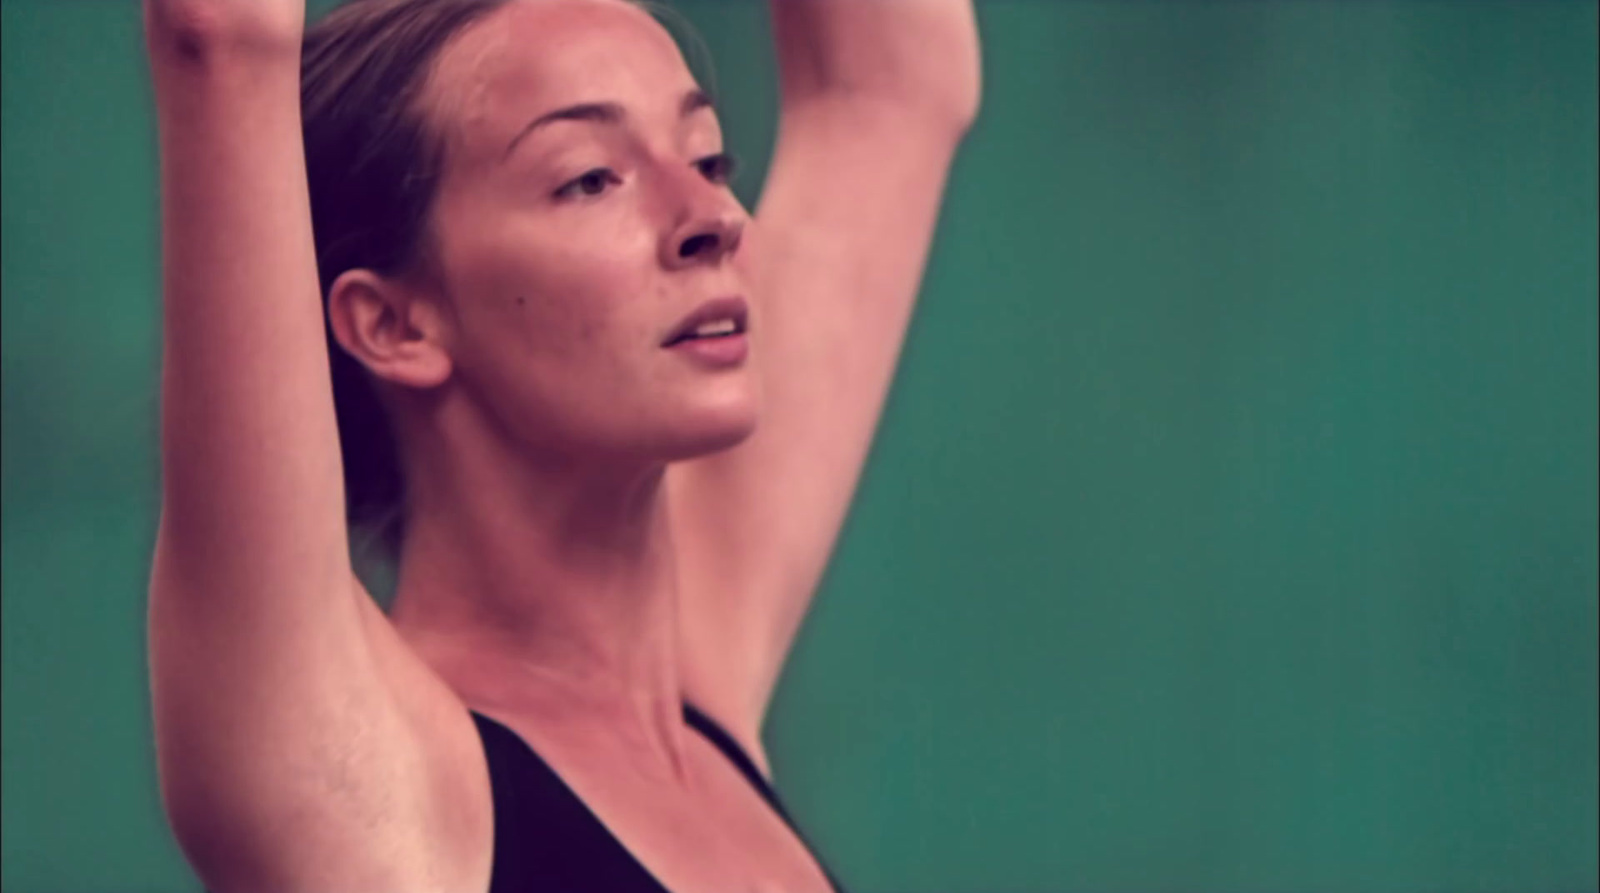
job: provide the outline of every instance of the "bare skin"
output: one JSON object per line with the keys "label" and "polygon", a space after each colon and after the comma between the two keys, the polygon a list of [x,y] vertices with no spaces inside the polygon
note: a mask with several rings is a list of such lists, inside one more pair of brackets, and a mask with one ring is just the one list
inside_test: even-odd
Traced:
{"label": "bare skin", "polygon": [[[428,81],[424,106],[446,140],[449,159],[433,212],[442,281],[405,281],[354,269],[334,283],[328,310],[341,343],[379,378],[400,435],[413,505],[394,610],[383,616],[352,575],[299,139],[297,51],[304,10],[284,0],[146,0],[147,25],[161,131],[166,283],[163,513],[151,583],[152,678],[164,796],[176,832],[200,875],[213,890],[484,890],[488,882],[494,829],[487,771],[469,708],[498,719],[526,739],[666,888],[677,890],[827,890],[816,861],[725,758],[680,720],[685,699],[712,715],[766,769],[759,733],[770,694],[849,506],[912,309],[949,164],[978,106],[977,40],[969,0],[786,0],[773,6],[783,87],[781,130],[765,191],[753,220],[703,160],[723,150],[714,109],[684,103],[697,87],[668,35],[643,12],[611,0],[520,0],[472,25],[445,48]],[[740,294],[750,303],[749,359],[713,369],[660,346],[666,333],[705,299]],[[613,112],[522,132],[547,110],[609,102]]]}

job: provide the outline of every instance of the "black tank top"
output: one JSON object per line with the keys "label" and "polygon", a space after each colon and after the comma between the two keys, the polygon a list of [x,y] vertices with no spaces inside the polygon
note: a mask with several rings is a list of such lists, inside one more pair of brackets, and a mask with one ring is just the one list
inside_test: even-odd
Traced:
{"label": "black tank top", "polygon": [[[494,844],[490,893],[504,893],[604,891],[608,893],[670,893],[606,828],[584,803],[520,737],[497,721],[472,713],[485,749],[490,776],[494,814]],[[777,796],[745,752],[720,726],[687,702],[683,709],[685,722],[715,745],[735,766],[805,845],[810,848]],[[837,893],[845,892],[824,865],[822,870]]]}

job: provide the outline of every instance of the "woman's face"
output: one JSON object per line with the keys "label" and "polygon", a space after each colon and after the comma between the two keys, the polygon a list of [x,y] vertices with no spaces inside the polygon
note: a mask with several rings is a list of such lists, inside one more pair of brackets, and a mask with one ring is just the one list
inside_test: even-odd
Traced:
{"label": "woman's face", "polygon": [[[670,35],[644,11],[616,0],[516,0],[469,27],[443,50],[424,93],[423,112],[447,148],[431,224],[446,321],[444,341],[452,361],[451,381],[520,445],[555,451],[669,460],[732,446],[753,431],[759,395],[752,355],[741,362],[707,363],[696,351],[662,346],[683,320],[711,299],[738,297],[754,312],[748,286],[747,214],[728,188],[716,156],[724,150],[718,120],[706,104]],[[533,124],[552,112],[581,105],[589,110]]]}

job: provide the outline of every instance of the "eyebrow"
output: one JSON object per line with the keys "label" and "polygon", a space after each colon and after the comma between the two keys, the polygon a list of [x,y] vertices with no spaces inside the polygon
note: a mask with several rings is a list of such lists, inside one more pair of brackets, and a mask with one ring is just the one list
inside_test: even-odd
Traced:
{"label": "eyebrow", "polygon": [[[622,104],[612,101],[603,101],[578,104],[554,110],[540,116],[529,123],[509,142],[502,159],[507,158],[522,140],[543,126],[559,121],[587,121],[612,125],[621,124],[628,116]],[[710,95],[700,88],[693,88],[685,93],[679,103],[679,117],[683,118],[701,109],[714,107],[714,102]]]}

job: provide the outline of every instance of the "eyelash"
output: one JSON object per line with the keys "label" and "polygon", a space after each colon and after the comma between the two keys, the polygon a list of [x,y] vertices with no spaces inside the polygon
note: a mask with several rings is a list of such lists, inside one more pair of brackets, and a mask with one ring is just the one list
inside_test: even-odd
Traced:
{"label": "eyelash", "polygon": [[[729,153],[719,153],[699,159],[694,163],[711,182],[725,185],[731,182],[739,168],[739,162],[736,156]],[[621,181],[610,168],[596,168],[560,187],[555,194],[557,198],[573,197],[579,194],[592,197],[600,193],[585,192],[579,187],[593,176],[600,175],[613,183]]]}

